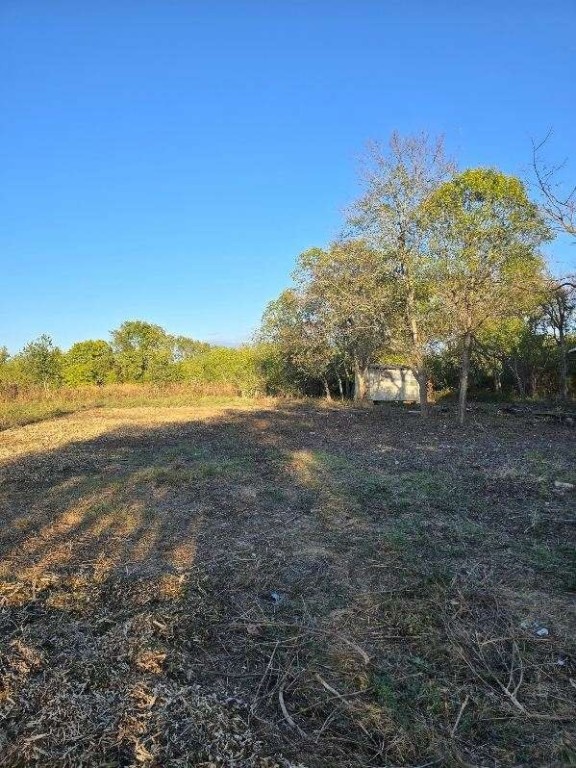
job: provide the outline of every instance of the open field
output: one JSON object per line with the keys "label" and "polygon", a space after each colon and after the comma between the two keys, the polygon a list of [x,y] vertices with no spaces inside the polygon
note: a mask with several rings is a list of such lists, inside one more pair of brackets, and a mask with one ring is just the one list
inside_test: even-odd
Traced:
{"label": "open field", "polygon": [[212,384],[204,382],[180,384],[109,384],[105,386],[60,387],[52,389],[35,386],[21,388],[8,386],[0,387],[0,431],[17,426],[22,426],[91,409],[108,407],[127,408],[141,406],[159,406],[172,407],[199,403],[217,405],[225,405],[238,399],[239,392],[236,387],[223,384]]}
{"label": "open field", "polygon": [[457,428],[451,414],[435,413],[428,422],[397,407],[365,409],[318,404],[235,401],[225,406],[136,407],[88,410],[0,433],[0,765],[7,768],[232,766],[246,768],[418,766],[576,766],[576,492],[554,482],[576,483],[575,430],[570,425],[499,415],[491,408],[476,412],[465,429]]}

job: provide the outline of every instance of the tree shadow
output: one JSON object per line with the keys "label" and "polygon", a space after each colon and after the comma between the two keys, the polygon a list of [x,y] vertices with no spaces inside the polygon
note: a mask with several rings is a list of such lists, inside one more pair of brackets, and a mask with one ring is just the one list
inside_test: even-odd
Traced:
{"label": "tree shadow", "polygon": [[[87,440],[75,436],[55,449],[25,453],[0,465],[0,673],[0,748],[5,766],[198,765],[212,761],[243,766],[288,766],[290,758],[314,765],[357,765],[359,761],[444,760],[445,748],[421,716],[433,700],[455,718],[459,705],[441,685],[421,691],[413,721],[403,714],[403,695],[389,686],[381,669],[401,658],[424,658],[429,638],[442,636],[441,615],[454,572],[438,573],[432,552],[426,564],[405,529],[391,528],[403,512],[392,504],[399,455],[407,472],[433,472],[438,456],[438,425],[424,426],[405,414],[288,403],[282,407],[223,411],[216,415],[150,425],[133,419]],[[442,429],[441,440],[458,433]]]}
{"label": "tree shadow", "polygon": [[[311,428],[330,416],[313,407],[288,406],[276,410],[228,411],[217,417],[151,426],[123,426],[90,439],[72,441],[53,450],[38,451],[2,463],[0,555],[0,636],[3,644],[2,747],[7,765],[31,762],[48,765],[159,763],[188,757],[208,759],[211,748],[225,752],[204,730],[197,738],[203,745],[172,737],[180,727],[174,723],[152,744],[152,715],[133,712],[135,699],[165,686],[165,699],[190,696],[191,684],[221,691],[214,723],[229,710],[230,691],[239,685],[249,691],[263,672],[267,642],[259,627],[269,622],[296,626],[305,615],[314,622],[314,602],[341,605],[349,564],[327,541],[335,523],[316,515],[315,505],[322,492],[307,442],[325,443]],[[246,754],[264,750],[255,736],[247,738]],[[270,723],[258,723],[259,738],[275,729]],[[84,729],[91,736],[79,746],[78,733]],[[247,758],[241,749],[234,759]]]}

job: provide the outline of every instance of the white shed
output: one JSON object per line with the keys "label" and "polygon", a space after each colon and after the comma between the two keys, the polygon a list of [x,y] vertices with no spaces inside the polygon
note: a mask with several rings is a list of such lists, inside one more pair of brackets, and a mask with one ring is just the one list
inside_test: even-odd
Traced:
{"label": "white shed", "polygon": [[375,401],[419,401],[419,384],[411,369],[405,366],[383,365],[373,365],[368,368],[368,379],[367,383],[368,399]]}

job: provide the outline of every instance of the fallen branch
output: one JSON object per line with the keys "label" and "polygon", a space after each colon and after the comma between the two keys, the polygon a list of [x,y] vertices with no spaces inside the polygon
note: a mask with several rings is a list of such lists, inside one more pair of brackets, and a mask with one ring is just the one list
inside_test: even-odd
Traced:
{"label": "fallen branch", "polygon": [[[351,704],[346,699],[343,694],[341,694],[324,680],[318,673],[315,676],[322,685],[327,690],[346,705],[349,708],[351,708]],[[358,726],[364,733],[364,734],[370,738],[370,734],[363,724],[360,721],[356,720],[355,721]]]}
{"label": "fallen branch", "polygon": [[288,711],[285,703],[284,696],[284,690],[283,686],[279,686],[278,695],[279,704],[285,719],[289,726],[294,729],[302,736],[307,737],[307,735],[297,724],[291,716]]}
{"label": "fallen branch", "polygon": [[454,737],[458,728],[461,719],[470,699],[469,693],[467,694],[461,706],[459,711],[455,722],[452,728],[450,733],[451,737]]}
{"label": "fallen branch", "polygon": [[[368,653],[357,644],[345,637],[331,630],[318,628],[307,628],[295,623],[279,622],[257,622],[251,621],[244,623],[238,620],[227,624],[232,628],[244,628],[248,625],[259,627],[281,628],[279,627],[299,629],[301,632],[301,636],[310,635],[324,635],[333,637],[348,645],[361,657],[366,665],[370,664],[371,659]],[[395,635],[379,635],[380,639],[405,639],[405,636]]]}

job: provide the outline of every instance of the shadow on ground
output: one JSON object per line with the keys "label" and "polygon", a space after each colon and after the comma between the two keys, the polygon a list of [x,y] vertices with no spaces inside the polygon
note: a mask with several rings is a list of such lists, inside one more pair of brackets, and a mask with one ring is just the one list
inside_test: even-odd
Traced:
{"label": "shadow on ground", "polygon": [[206,766],[519,765],[576,765],[573,722],[574,706],[573,524],[571,496],[554,492],[554,478],[570,478],[574,437],[568,428],[511,424],[490,415],[461,432],[441,413],[427,424],[401,410],[328,408],[308,404],[238,411],[151,426],[145,418],[121,420],[101,436],[84,440],[79,435],[54,450],[32,452],[0,464],[0,653],[0,764],[8,766]]}

